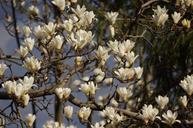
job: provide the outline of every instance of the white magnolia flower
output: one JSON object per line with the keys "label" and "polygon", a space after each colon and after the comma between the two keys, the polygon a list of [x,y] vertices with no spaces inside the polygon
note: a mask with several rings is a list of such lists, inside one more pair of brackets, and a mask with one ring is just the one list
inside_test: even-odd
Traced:
{"label": "white magnolia flower", "polygon": [[154,107],[152,105],[148,105],[148,106],[145,104],[142,109],[142,113],[141,116],[142,116],[144,121],[146,124],[150,121],[154,122],[152,121],[154,121],[156,117],[159,112],[160,111],[156,108],[152,108]]}
{"label": "white magnolia flower", "polygon": [[17,50],[17,52],[22,58],[25,58],[29,51],[27,47],[20,46],[20,48],[21,49]]}
{"label": "white magnolia flower", "polygon": [[177,24],[181,18],[182,17],[180,13],[174,12],[174,14],[172,14],[172,18],[175,24]]}
{"label": "white magnolia flower", "polygon": [[157,26],[164,26],[165,23],[168,19],[167,9],[165,8],[166,7],[162,8],[158,5],[156,10],[153,9],[154,13],[155,14],[151,17],[153,17],[153,21],[155,22]]}
{"label": "white magnolia flower", "polygon": [[62,26],[64,27],[64,28],[67,32],[71,32],[73,28],[74,25],[72,20],[70,18],[69,20],[65,20]]}
{"label": "white magnolia flower", "polygon": [[28,105],[30,98],[31,97],[27,94],[25,94],[21,96],[21,100],[23,101],[23,105],[26,106]]}
{"label": "white magnolia flower", "polygon": [[0,66],[0,76],[4,76],[3,75],[6,69],[8,69],[7,65],[3,63],[1,63]]}
{"label": "white magnolia flower", "polygon": [[135,68],[134,69],[137,79],[140,79],[143,73],[143,68],[139,67]]}
{"label": "white magnolia flower", "polygon": [[114,72],[121,81],[129,80],[133,78],[135,74],[135,73],[134,69],[130,68],[122,68],[124,67],[121,68]]}
{"label": "white magnolia flower", "polygon": [[64,124],[59,124],[59,122],[55,122],[52,120],[50,120],[46,122],[43,126],[43,128],[65,128]]}
{"label": "white magnolia flower", "polygon": [[86,11],[86,9],[83,5],[81,9],[79,5],[78,5],[76,9],[72,9],[72,10],[75,14],[72,18],[74,22],[76,27],[79,28],[85,28],[91,24],[95,18],[95,13],[94,15],[93,11]]}
{"label": "white magnolia flower", "polygon": [[57,95],[59,99],[67,99],[71,93],[71,89],[69,88],[56,88],[55,91],[56,96]]}
{"label": "white magnolia flower", "polygon": [[90,90],[90,92],[89,90],[90,95],[95,95],[97,89],[97,85],[95,85],[93,81],[89,82],[88,82]]}
{"label": "white magnolia flower", "polygon": [[190,96],[193,94],[193,74],[191,75],[186,75],[188,76],[183,79],[185,80],[181,80],[180,85],[186,93]]}
{"label": "white magnolia flower", "polygon": [[104,110],[101,112],[100,113],[101,116],[110,120],[113,121],[112,123],[121,121],[123,118],[123,116],[119,115],[113,107],[106,107],[105,110]]}
{"label": "white magnolia flower", "polygon": [[95,77],[96,75],[95,79],[97,83],[101,82],[104,78],[105,77],[105,73],[99,68],[96,68],[94,71]]}
{"label": "white magnolia flower", "polygon": [[43,27],[39,27],[41,26],[39,25],[35,27],[34,30],[34,35],[39,39],[43,39],[46,35],[46,34]]}
{"label": "white magnolia flower", "polygon": [[86,76],[88,75],[82,77],[83,82],[84,81],[89,81],[90,77],[91,76]]}
{"label": "white magnolia flower", "polygon": [[62,36],[58,35],[54,37],[50,43],[49,46],[52,50],[53,47],[53,49],[57,49],[58,50],[62,48],[62,45],[64,41],[64,38]]}
{"label": "white magnolia flower", "polygon": [[114,25],[112,24],[115,24],[118,14],[118,12],[107,12],[105,16],[106,18],[110,23],[110,24]]}
{"label": "white magnolia flower", "polygon": [[118,54],[119,52],[119,46],[120,42],[116,40],[114,41],[109,41],[109,45],[108,43],[109,48],[113,51],[114,54]]}
{"label": "white magnolia flower", "polygon": [[118,107],[119,104],[113,97],[110,102],[113,107]]}
{"label": "white magnolia flower", "polygon": [[179,100],[180,104],[184,107],[186,107],[188,103],[188,100],[186,95],[182,96],[179,98]]}
{"label": "white magnolia flower", "polygon": [[83,121],[87,121],[90,116],[91,112],[91,109],[88,107],[81,107],[78,112],[78,117]]}
{"label": "white magnolia flower", "polygon": [[72,117],[73,111],[73,107],[69,105],[67,106],[65,106],[64,109],[64,113],[66,117],[66,118],[71,119]]}
{"label": "white magnolia flower", "polygon": [[55,33],[56,26],[57,25],[52,22],[48,22],[50,23],[44,25],[44,31],[49,35],[51,35]]}
{"label": "white magnolia flower", "polygon": [[23,32],[25,37],[29,37],[30,33],[31,35],[31,30],[28,26],[24,26],[23,28]]}
{"label": "white magnolia flower", "polygon": [[131,97],[133,93],[132,93],[131,89],[127,89],[126,87],[118,87],[117,90],[118,95],[126,101],[129,100],[127,99]]}
{"label": "white magnolia flower", "polygon": [[88,96],[91,95],[95,95],[97,89],[97,85],[95,85],[93,81],[90,81],[90,83],[89,81],[87,85],[87,83],[83,84],[81,84],[80,90],[84,93],[86,93],[84,94]]}
{"label": "white magnolia flower", "polygon": [[128,39],[128,40],[123,41],[120,45],[119,43],[119,51],[121,56],[127,55],[129,52],[130,54],[130,52],[133,48],[135,46],[135,42],[132,41]]}
{"label": "white magnolia flower", "polygon": [[81,84],[80,90],[84,93],[86,93],[84,94],[88,96],[90,92],[90,88],[88,84],[84,83],[86,84]]}
{"label": "white magnolia flower", "polygon": [[181,123],[181,121],[180,120],[176,120],[177,116],[178,116],[177,112],[172,113],[171,109],[170,111],[169,109],[166,114],[165,112],[162,116],[164,120],[162,122],[171,126],[172,125],[176,122]]}
{"label": "white magnolia flower", "polygon": [[126,40],[122,42],[120,42],[116,40],[114,41],[110,41],[108,45],[110,47],[114,54],[121,56],[119,57],[127,56],[127,54],[131,52],[131,51],[135,45],[135,42],[134,42],[130,40]]}
{"label": "white magnolia flower", "polygon": [[15,96],[19,99],[24,95],[25,95],[26,90],[23,89],[23,85],[20,83],[19,82],[15,88],[14,87],[14,92]]}
{"label": "white magnolia flower", "polygon": [[159,96],[155,98],[155,99],[157,103],[161,109],[164,109],[167,104],[168,104],[169,100],[170,99],[166,96],[164,96],[164,97],[159,95]]}
{"label": "white magnolia flower", "polygon": [[129,52],[126,57],[128,64],[127,66],[130,67],[128,66],[132,65],[138,56],[134,54],[136,53],[132,52],[134,51],[130,52]]}
{"label": "white magnolia flower", "polygon": [[26,121],[27,125],[31,127],[33,124],[36,118],[36,116],[30,113],[29,113],[26,118]]}
{"label": "white magnolia flower", "polygon": [[82,30],[78,30],[77,32],[73,33],[71,33],[70,38],[69,36],[68,41],[72,46],[75,50],[80,49],[81,49],[86,45],[92,41],[93,37],[92,32],[90,31],[86,32],[88,31]]}
{"label": "white magnolia flower", "polygon": [[69,88],[63,88],[63,93],[64,91],[63,98],[66,99],[70,96],[71,92],[71,89]]}
{"label": "white magnolia flower", "polygon": [[187,19],[183,19],[182,21],[182,25],[187,28],[190,28],[191,26],[191,21]]}
{"label": "white magnolia flower", "polygon": [[102,68],[95,68],[93,72],[94,72],[95,75],[105,75],[105,73],[100,69]]}
{"label": "white magnolia flower", "polygon": [[86,10],[85,6],[80,7],[80,5],[77,5],[77,8],[75,9],[72,8],[72,10],[79,18],[83,17],[81,16],[85,14],[84,13],[86,12]]}
{"label": "white magnolia flower", "polygon": [[94,18],[95,18],[95,13],[94,15],[93,11],[88,12],[90,11],[86,11],[83,18],[84,18],[85,22],[86,22],[85,26],[91,24]]}
{"label": "white magnolia flower", "polygon": [[28,57],[26,58],[24,63],[23,66],[24,67],[30,72],[34,72],[38,71],[41,67],[41,64],[38,60],[38,59],[33,56],[32,57]]}
{"label": "white magnolia flower", "polygon": [[117,75],[119,79],[123,81],[127,79],[127,74],[125,73],[125,69],[123,67],[121,68],[116,71],[115,72],[116,76]]}
{"label": "white magnolia flower", "polygon": [[97,50],[95,51],[96,55],[96,58],[100,61],[101,65],[104,65],[109,57],[108,52],[109,50],[106,48],[102,46],[99,46]]}
{"label": "white magnolia flower", "polygon": [[113,78],[105,78],[104,81],[105,84],[110,85],[113,83]]}
{"label": "white magnolia flower", "polygon": [[27,37],[24,41],[24,44],[23,45],[27,47],[31,52],[33,48],[35,43],[35,40],[30,37],[28,39]]}
{"label": "white magnolia flower", "polygon": [[98,75],[95,77],[96,84],[97,83],[102,82],[105,76],[106,75],[100,75],[102,74]]}
{"label": "white magnolia flower", "polygon": [[56,6],[62,11],[65,9],[65,0],[53,0],[52,3]]}
{"label": "white magnolia flower", "polygon": [[2,86],[4,89],[5,87],[5,91],[6,90],[8,94],[14,94],[15,92],[15,87],[17,86],[17,82],[15,81],[7,81],[3,83]]}
{"label": "white magnolia flower", "polygon": [[28,13],[30,17],[34,17],[38,15],[39,15],[39,9],[33,5],[28,8]]}
{"label": "white magnolia flower", "polygon": [[23,85],[23,89],[27,91],[30,89],[32,89],[30,88],[35,85],[33,84],[34,82],[34,77],[33,76],[29,77],[28,76],[24,76],[24,79],[23,80],[19,79],[19,82]]}

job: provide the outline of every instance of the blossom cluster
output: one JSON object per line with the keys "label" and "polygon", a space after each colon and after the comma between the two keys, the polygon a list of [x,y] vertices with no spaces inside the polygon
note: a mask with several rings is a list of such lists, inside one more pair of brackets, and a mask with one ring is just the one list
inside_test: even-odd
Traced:
{"label": "blossom cluster", "polygon": [[[168,10],[165,7],[161,8],[158,4],[157,9],[153,9],[154,13],[152,16],[154,22],[158,27],[163,26],[164,26],[166,22],[169,18],[169,15],[167,14]],[[190,20],[185,18],[183,19],[182,20],[183,15],[179,12],[177,12],[175,11],[172,15],[171,13],[171,17],[173,20],[174,24],[178,24],[181,19],[181,24],[186,28],[190,28],[191,26],[191,22]],[[188,3],[187,1],[185,2],[187,6],[188,6],[192,5],[190,4],[191,2]],[[181,0],[183,1],[184,1],[185,0]],[[183,2],[181,3],[184,4]]]}
{"label": "blossom cluster", "polygon": [[32,77],[25,76],[23,80],[21,79],[20,79],[17,81],[13,81],[9,80],[5,82],[2,84],[3,88],[7,91],[8,94],[15,97],[25,106],[27,106],[29,102],[30,98],[29,94],[28,94],[30,89],[34,86],[34,77],[30,76]]}

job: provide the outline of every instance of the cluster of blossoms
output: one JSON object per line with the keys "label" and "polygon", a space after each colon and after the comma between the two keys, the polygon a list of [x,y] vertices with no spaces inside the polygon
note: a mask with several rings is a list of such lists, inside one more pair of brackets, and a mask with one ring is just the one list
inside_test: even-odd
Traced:
{"label": "cluster of blossoms", "polygon": [[[164,26],[164,25],[168,19],[169,17],[168,13],[167,15],[168,10],[164,7],[162,9],[158,4],[157,9],[153,9],[154,13],[152,16],[154,22],[158,27],[163,26]],[[191,21],[187,19],[186,18],[182,19],[182,14],[175,11],[171,16],[173,20],[174,24],[178,24],[181,19],[181,24],[186,28],[190,28],[191,26]]]}
{"label": "cluster of blossoms", "polygon": [[27,106],[29,102],[30,97],[28,93],[29,91],[34,85],[33,82],[34,84],[34,77],[30,76],[32,77],[25,76],[23,80],[21,79],[20,79],[17,81],[9,81],[11,80],[4,82],[2,85],[4,89],[5,87],[5,89],[9,95],[14,96],[25,106]]}
{"label": "cluster of blossoms", "polygon": [[110,121],[112,124],[115,123],[122,121],[124,118],[124,116],[117,113],[118,112],[114,109],[116,108],[111,107],[107,107],[101,112],[100,113],[101,117],[108,119],[106,120],[108,124]]}
{"label": "cluster of blossoms", "polygon": [[141,113],[142,118],[146,124],[150,122],[155,122],[153,121],[157,118],[159,119],[164,123],[170,126],[171,126],[175,123],[177,122],[180,123],[182,122],[179,120],[177,120],[177,116],[178,116],[177,112],[174,112],[174,114],[171,110],[167,110],[167,112],[162,114],[163,119],[162,119],[158,116],[157,116],[159,112],[160,111],[156,108],[155,108],[151,105],[147,105],[145,104],[142,109],[142,115]]}
{"label": "cluster of blossoms", "polygon": [[[116,40],[114,41],[110,41],[108,45],[110,47],[110,51],[112,52],[117,63],[121,65],[125,65],[125,68],[123,67],[120,68],[115,71],[115,73],[119,79],[123,81],[130,80],[131,80],[135,75],[137,79],[140,79],[142,75],[143,71],[143,68],[139,67],[137,67],[131,68],[131,67],[135,61],[137,57],[133,51],[131,51],[135,45],[135,42],[134,42],[130,40],[126,40],[122,42]],[[126,63],[123,63],[124,62]]]}
{"label": "cluster of blossoms", "polygon": [[[162,114],[163,119],[162,119],[158,116],[157,115],[159,114],[159,110],[157,108],[153,108],[153,106],[151,105],[147,105],[145,104],[142,109],[142,113],[141,115],[143,120],[144,120],[146,124],[150,121],[152,122],[157,118],[161,120],[162,120],[162,122],[170,126],[177,122],[180,123],[182,122],[179,120],[177,120],[178,113],[176,112],[172,112],[171,110],[167,110],[167,112]],[[186,93],[190,96],[191,96],[193,92],[192,93],[193,81],[193,76],[191,75],[187,75],[180,83],[180,85]],[[167,96],[163,96],[165,97],[159,95],[159,96],[155,98],[155,99],[161,110],[165,109],[166,106],[169,102],[169,98]],[[182,106],[183,107],[187,107],[188,101],[188,99],[186,95],[179,97],[179,102]]]}
{"label": "cluster of blossoms", "polygon": [[[30,51],[31,53],[33,49],[35,44],[35,40],[30,37],[28,37],[24,39],[24,42],[17,51],[17,52],[20,56],[23,61],[24,58],[23,64],[24,62],[23,67],[25,68],[30,72],[34,73],[40,69],[41,67],[41,62],[36,58],[34,56],[28,57],[27,56]],[[24,30],[25,35],[30,35],[29,31],[31,32],[29,28],[30,27],[26,27],[25,25]]]}

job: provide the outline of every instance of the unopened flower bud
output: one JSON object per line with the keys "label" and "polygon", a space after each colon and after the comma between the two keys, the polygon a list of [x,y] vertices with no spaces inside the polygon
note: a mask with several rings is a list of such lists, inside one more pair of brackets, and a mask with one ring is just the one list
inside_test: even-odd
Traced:
{"label": "unopened flower bud", "polygon": [[71,119],[72,117],[73,111],[73,107],[71,106],[65,106],[64,109],[64,113],[66,117],[66,118]]}
{"label": "unopened flower bud", "polygon": [[36,116],[30,113],[31,114],[28,114],[27,118],[26,116],[26,121],[27,125],[31,127],[33,124],[36,118]]}

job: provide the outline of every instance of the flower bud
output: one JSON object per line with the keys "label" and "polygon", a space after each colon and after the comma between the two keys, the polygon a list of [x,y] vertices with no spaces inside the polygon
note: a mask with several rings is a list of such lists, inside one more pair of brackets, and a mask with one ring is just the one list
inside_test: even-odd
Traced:
{"label": "flower bud", "polygon": [[179,103],[184,107],[186,107],[188,103],[188,100],[186,94],[185,96],[181,96],[179,99]]}
{"label": "flower bud", "polygon": [[73,107],[71,106],[65,106],[64,109],[64,111],[66,118],[71,119],[72,117],[73,111]]}
{"label": "flower bud", "polygon": [[157,103],[160,107],[162,109],[164,109],[167,104],[168,104],[169,100],[170,99],[166,96],[163,97],[159,95],[159,96],[155,98],[155,99]]}
{"label": "flower bud", "polygon": [[105,78],[104,83],[108,85],[111,85],[113,82],[113,78]]}
{"label": "flower bud", "polygon": [[1,64],[0,65],[0,76],[4,76],[3,75],[6,69],[8,69],[7,65],[3,63]]}
{"label": "flower bud", "polygon": [[23,94],[21,98],[23,102],[24,107],[25,106],[27,106],[29,102],[30,98],[31,97],[27,94],[24,95]]}
{"label": "flower bud", "polygon": [[182,25],[187,28],[190,28],[191,24],[191,21],[187,19],[183,19],[182,21]]}
{"label": "flower bud", "polygon": [[33,124],[36,118],[36,116],[30,113],[30,115],[29,113],[27,117],[26,118],[26,122],[28,126],[32,127]]}
{"label": "flower bud", "polygon": [[23,32],[25,37],[29,37],[29,36],[31,33],[31,31],[29,27],[28,26],[24,26],[23,28]]}

